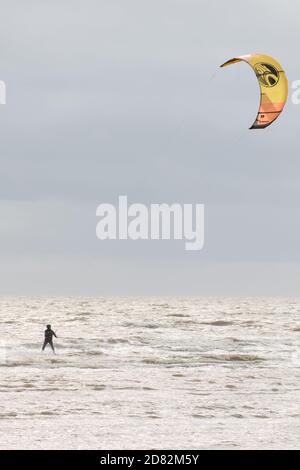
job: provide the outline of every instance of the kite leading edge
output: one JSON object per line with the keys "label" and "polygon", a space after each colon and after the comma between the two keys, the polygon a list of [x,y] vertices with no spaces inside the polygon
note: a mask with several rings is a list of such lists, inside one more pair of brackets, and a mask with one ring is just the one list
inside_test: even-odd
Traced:
{"label": "kite leading edge", "polygon": [[242,61],[246,62],[251,66],[255,73],[259,83],[260,89],[260,105],[256,119],[250,129],[262,129],[267,127],[276,120],[284,108],[288,94],[288,82],[284,71],[281,66],[273,57],[263,54],[249,54],[235,57],[227,61],[219,67],[224,67]]}

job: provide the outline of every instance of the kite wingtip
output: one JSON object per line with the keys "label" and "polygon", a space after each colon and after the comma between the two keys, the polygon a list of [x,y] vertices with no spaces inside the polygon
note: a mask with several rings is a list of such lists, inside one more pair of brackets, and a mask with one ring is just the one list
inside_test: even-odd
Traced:
{"label": "kite wingtip", "polygon": [[266,123],[268,124],[261,125],[253,124],[250,128],[249,126],[249,130],[263,129],[267,128],[270,124],[271,123]]}

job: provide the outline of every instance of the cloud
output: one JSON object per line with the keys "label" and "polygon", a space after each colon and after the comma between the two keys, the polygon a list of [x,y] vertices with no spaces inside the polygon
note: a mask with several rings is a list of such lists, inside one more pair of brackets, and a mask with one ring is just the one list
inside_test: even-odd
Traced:
{"label": "cloud", "polygon": [[[138,0],[97,0],[67,2],[55,0],[45,5],[32,0],[22,3],[13,0],[1,8],[1,32],[0,78],[7,84],[7,104],[0,107],[1,140],[0,195],[1,205],[0,250],[5,261],[2,267],[3,291],[41,292],[47,290],[58,293],[73,290],[97,292],[100,278],[102,293],[137,292],[197,293],[198,285],[201,294],[224,292],[244,292],[256,272],[262,284],[253,283],[258,292],[291,292],[287,282],[270,275],[275,262],[289,278],[297,273],[300,188],[298,182],[300,163],[297,153],[298,117],[300,109],[290,104],[274,126],[262,132],[249,132],[247,128],[254,119],[258,104],[257,84],[251,70],[244,63],[223,71],[218,68],[219,64],[237,54],[258,51],[274,54],[283,64],[290,80],[298,79],[297,44],[299,7],[295,2],[283,11],[282,2],[276,1],[242,3],[238,1],[154,0],[150,2]],[[127,194],[130,202],[197,202],[206,204],[207,232],[205,249],[194,257],[183,255],[180,244],[124,243],[102,244],[95,239],[95,210],[100,202],[114,202],[120,194]],[[15,276],[19,266],[26,278]],[[54,273],[58,271],[64,272],[56,281]],[[210,273],[207,283],[203,272]]]}

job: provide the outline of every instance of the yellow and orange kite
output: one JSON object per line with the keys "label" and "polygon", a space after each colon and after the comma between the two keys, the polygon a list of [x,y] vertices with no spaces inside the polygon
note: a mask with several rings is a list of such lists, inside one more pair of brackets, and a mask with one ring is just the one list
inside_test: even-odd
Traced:
{"label": "yellow and orange kite", "polygon": [[273,57],[263,54],[249,54],[235,57],[221,65],[221,67],[227,66],[242,61],[246,62],[251,66],[255,73],[259,83],[261,99],[260,100],[260,105],[256,119],[250,129],[260,129],[265,128],[271,124],[277,119],[284,107],[287,99],[288,91],[288,82],[284,71],[281,66]]}

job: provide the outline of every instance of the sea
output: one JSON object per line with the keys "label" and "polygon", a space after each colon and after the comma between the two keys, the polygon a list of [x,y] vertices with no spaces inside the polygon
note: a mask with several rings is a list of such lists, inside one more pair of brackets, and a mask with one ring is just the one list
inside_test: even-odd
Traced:
{"label": "sea", "polygon": [[[211,298],[89,297],[0,297],[0,449],[288,449],[299,449],[300,437],[300,299],[284,298]],[[56,355],[48,348],[41,353],[45,326],[50,323],[57,336],[55,340]]]}

